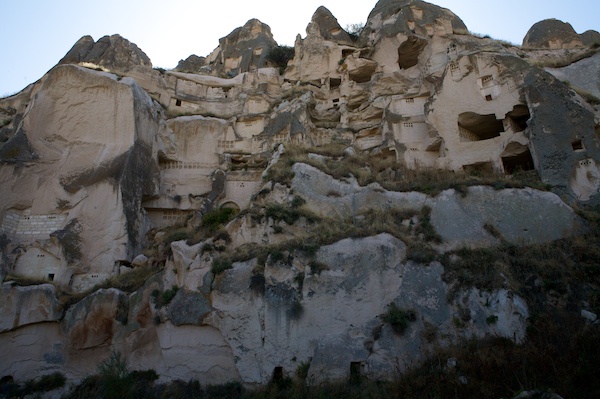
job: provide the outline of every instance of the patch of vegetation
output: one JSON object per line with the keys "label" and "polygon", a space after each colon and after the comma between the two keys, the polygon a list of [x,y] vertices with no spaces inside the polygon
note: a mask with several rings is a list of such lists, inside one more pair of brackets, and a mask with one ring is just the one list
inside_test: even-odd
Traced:
{"label": "patch of vegetation", "polygon": [[[103,371],[87,377],[66,395],[64,399],[133,398],[157,399],[161,398],[184,399],[192,398],[209,399],[221,398],[262,399],[274,398],[297,399],[311,398],[346,399],[370,398],[375,399],[400,398],[431,399],[480,398],[484,399],[511,398],[524,391],[555,392],[566,398],[597,398],[600,391],[600,381],[597,377],[597,366],[600,361],[600,329],[596,326],[583,324],[580,316],[558,311],[535,317],[530,322],[527,342],[519,345],[505,338],[467,339],[447,347],[439,348],[418,366],[408,368],[391,381],[373,380],[362,374],[359,381],[327,381],[315,384],[308,375],[311,360],[298,363],[294,380],[286,378],[280,383],[275,381],[264,387],[248,391],[238,382],[203,387],[196,379],[185,382],[177,380],[164,384],[156,383],[158,376],[153,370],[128,372],[123,356],[115,355],[105,361]],[[17,397],[14,381],[0,381],[0,393],[12,392],[7,397]],[[446,366],[448,358],[456,359],[457,368]],[[459,377],[467,378],[468,383],[464,384]]]}
{"label": "patch of vegetation", "polygon": [[284,257],[285,257],[284,253],[281,249],[275,248],[270,254],[270,261],[271,263],[275,263],[283,261]]}
{"label": "patch of vegetation", "polygon": [[288,64],[289,60],[293,59],[295,52],[294,47],[282,45],[280,46],[276,46],[270,49],[267,55],[266,59],[276,67],[279,69],[280,74],[283,74]]}
{"label": "patch of vegetation", "polygon": [[228,208],[219,208],[211,211],[205,214],[202,218],[202,226],[210,232],[214,232],[225,225],[234,218],[237,213],[236,209]]}
{"label": "patch of vegetation", "polygon": [[491,315],[486,318],[486,323],[489,325],[495,325],[498,320],[498,316],[496,315]]}
{"label": "patch of vegetation", "polygon": [[191,229],[187,227],[174,227],[172,228],[168,228],[165,230],[166,234],[164,241],[164,247],[169,249],[168,250],[170,254],[170,246],[172,242],[178,241],[187,240],[191,238],[193,233]]}
{"label": "patch of vegetation", "polygon": [[158,375],[154,370],[138,371],[129,371],[127,366],[126,359],[118,352],[113,352],[110,357],[103,361],[98,366],[97,374],[86,377],[81,383],[73,388],[68,394],[62,397],[66,399],[93,399],[97,398],[108,399],[113,399],[154,398],[159,398],[154,382],[158,379]]}
{"label": "patch of vegetation", "polygon": [[232,264],[232,260],[226,257],[222,257],[218,258],[214,258],[211,268],[211,272],[216,276],[233,267]]}
{"label": "patch of vegetation", "polygon": [[600,286],[600,266],[597,261],[600,257],[600,210],[597,206],[580,209],[577,213],[587,221],[587,232],[579,236],[542,244],[518,245],[503,242],[496,247],[473,249],[464,248],[446,253],[441,259],[444,266],[444,280],[452,286],[450,298],[460,289],[474,287],[486,291],[490,291],[508,286],[516,293],[526,299],[531,311],[544,308],[546,302],[553,302],[558,298],[568,307],[575,309],[583,302],[589,303],[594,312],[600,312],[600,304],[594,295]]}
{"label": "patch of vegetation", "polygon": [[493,225],[489,223],[485,223],[484,226],[483,226],[486,231],[495,238],[502,241],[504,240],[503,236],[499,230]]}
{"label": "patch of vegetation", "polygon": [[321,271],[328,270],[328,266],[325,264],[321,262],[315,261],[317,260],[313,260],[309,262],[309,266],[312,274],[320,275]]}
{"label": "patch of vegetation", "polygon": [[86,294],[88,295],[99,289],[115,288],[127,293],[131,293],[136,291],[144,285],[147,279],[155,275],[160,270],[156,267],[152,266],[135,267],[133,270],[127,273],[116,275],[97,285],[89,292]]}
{"label": "patch of vegetation", "polygon": [[[26,381],[22,385],[13,383],[11,387],[6,387],[9,394],[3,397],[24,397],[28,395],[37,394],[44,392],[48,392],[63,387],[66,382],[65,376],[59,372],[55,372],[40,377],[36,379]],[[4,384],[0,384],[0,397],[5,390]]]}
{"label": "patch of vegetation", "polygon": [[431,223],[431,215],[432,209],[428,206],[424,206],[421,211],[419,222],[416,229],[416,233],[422,235],[425,241],[437,243],[442,243],[442,238],[437,233]]}
{"label": "patch of vegetation", "polygon": [[159,290],[154,290],[151,294],[155,301],[155,305],[159,308],[163,307],[168,305],[176,295],[179,290],[179,286],[173,285],[172,288],[165,291],[161,293]]}
{"label": "patch of vegetation", "polygon": [[18,276],[10,274],[9,274],[5,276],[5,281],[10,281],[11,282],[16,286],[31,286],[35,285],[46,284],[50,282],[48,280],[42,279],[26,277]]}
{"label": "patch of vegetation", "polygon": [[[365,153],[358,152],[353,155],[343,153],[348,144],[340,143],[333,143],[322,147],[304,148],[292,145],[287,146],[279,161],[270,168],[266,176],[266,180],[289,186],[294,176],[292,166],[296,163],[302,162],[317,168],[337,179],[348,178],[352,176],[363,186],[373,183],[377,183],[387,190],[403,192],[415,191],[434,196],[447,189],[453,188],[460,193],[466,194],[468,187],[478,185],[487,185],[497,189],[530,187],[541,190],[549,190],[549,186],[542,183],[536,171],[518,171],[510,175],[497,173],[493,170],[483,171],[456,172],[442,169],[419,167],[411,169],[392,158],[383,158]],[[326,160],[319,160],[308,158],[309,152],[327,156]]]}
{"label": "patch of vegetation", "polygon": [[410,323],[416,321],[416,314],[414,310],[406,309],[401,309],[393,302],[388,305],[388,309],[386,313],[382,315],[382,320],[390,325],[396,334],[402,335],[408,327]]}
{"label": "patch of vegetation", "polygon": [[[268,204],[265,210],[265,216],[268,218],[272,218],[274,222],[282,221],[289,225],[292,225],[302,217],[304,217],[309,223],[313,223],[318,220],[318,217],[308,211],[304,211],[298,208],[299,205],[290,207],[286,207],[285,205],[277,204]],[[298,197],[294,197],[297,198],[302,198]]]}

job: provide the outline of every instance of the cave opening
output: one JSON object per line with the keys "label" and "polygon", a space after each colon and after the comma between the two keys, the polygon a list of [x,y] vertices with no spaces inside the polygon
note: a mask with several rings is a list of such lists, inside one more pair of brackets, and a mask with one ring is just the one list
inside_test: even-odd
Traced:
{"label": "cave opening", "polygon": [[351,362],[350,367],[350,383],[355,384],[359,384],[361,380],[362,364],[362,362]]}
{"label": "cave opening", "polygon": [[423,50],[427,45],[427,40],[422,39],[415,36],[410,36],[407,40],[400,45],[398,49],[398,64],[401,69],[407,69],[412,67],[418,64],[418,58]]}
{"label": "cave opening", "polygon": [[458,123],[461,141],[477,141],[491,139],[500,136],[500,132],[504,132],[504,125],[502,120],[498,120],[494,114],[482,115],[472,112],[466,112],[460,114],[458,118]]}
{"label": "cave opening", "polygon": [[583,143],[584,142],[580,139],[579,139],[572,141],[571,145],[572,145],[573,150],[577,152],[580,151],[584,151],[585,149]]}
{"label": "cave opening", "polygon": [[529,110],[527,106],[522,104],[518,104],[513,107],[513,110],[507,113],[506,116],[510,122],[514,132],[519,132],[524,131],[527,127],[527,121],[529,120],[530,116]]}
{"label": "cave opening", "polygon": [[338,88],[341,84],[341,79],[337,78],[330,78],[330,89],[332,90]]}
{"label": "cave opening", "polygon": [[501,156],[503,167],[506,174],[513,174],[520,171],[526,171],[535,170],[535,165],[528,146],[516,142],[512,142],[507,145]]}
{"label": "cave opening", "polygon": [[283,367],[279,366],[278,366],[274,368],[272,377],[272,381],[279,381],[283,380]]}

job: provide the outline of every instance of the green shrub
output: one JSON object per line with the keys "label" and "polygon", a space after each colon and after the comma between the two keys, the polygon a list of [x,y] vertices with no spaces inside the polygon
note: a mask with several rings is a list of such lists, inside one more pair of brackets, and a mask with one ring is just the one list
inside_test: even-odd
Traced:
{"label": "green shrub", "polygon": [[116,378],[121,379],[126,377],[129,373],[127,366],[126,361],[123,355],[119,352],[113,351],[109,357],[103,361],[98,365],[98,373],[101,377],[106,378]]}
{"label": "green shrub", "polygon": [[276,67],[279,69],[280,74],[283,74],[288,63],[294,56],[295,51],[293,47],[282,45],[284,46],[278,46],[272,47],[267,55],[266,59]]}
{"label": "green shrub", "polygon": [[428,206],[424,206],[421,211],[421,213],[418,226],[417,225],[416,232],[418,234],[423,234],[424,240],[436,243],[441,243],[442,239],[440,235],[436,232],[431,222],[431,215],[432,209]]}
{"label": "green shrub", "polygon": [[217,258],[213,260],[212,266],[211,268],[211,272],[216,276],[227,270],[231,269],[233,267],[231,259],[224,257],[220,257],[222,258]]}
{"label": "green shrub", "polygon": [[166,306],[171,302],[176,295],[179,289],[179,287],[173,284],[172,288],[167,290],[162,293],[159,307]]}
{"label": "green shrub", "polygon": [[303,198],[297,195],[292,199],[291,203],[291,207],[294,209],[298,208],[305,204],[306,202]]}
{"label": "green shrub", "polygon": [[233,219],[237,213],[236,209],[228,208],[220,208],[211,211],[205,214],[202,218],[202,226],[206,228],[210,231],[215,231]]}
{"label": "green shrub", "polygon": [[402,335],[406,329],[407,329],[410,323],[416,321],[416,313],[412,310],[407,310],[398,308],[396,304],[392,302],[388,306],[387,312],[383,315],[382,320],[390,325],[396,334]]}
{"label": "green shrub", "polygon": [[206,399],[236,399],[241,398],[245,391],[244,387],[238,382],[231,382],[221,385],[210,385],[206,387]]}
{"label": "green shrub", "polygon": [[285,255],[284,255],[283,251],[282,251],[278,249],[274,249],[271,253],[270,255],[270,259],[271,263],[276,263],[282,261],[283,261]]}
{"label": "green shrub", "polygon": [[496,315],[491,315],[486,318],[486,322],[488,325],[492,325],[496,323],[498,320],[498,316]]}
{"label": "green shrub", "polygon": [[64,375],[60,372],[56,372],[51,374],[45,375],[36,380],[33,380],[25,382],[24,387],[20,391],[19,395],[26,395],[37,392],[45,392],[54,390],[62,387],[65,385],[66,379]]}
{"label": "green shrub", "polygon": [[151,266],[135,267],[132,271],[114,276],[95,286],[92,291],[103,288],[105,289],[110,288],[116,288],[127,293],[131,293],[143,286],[147,279],[155,275],[159,270],[158,268]]}

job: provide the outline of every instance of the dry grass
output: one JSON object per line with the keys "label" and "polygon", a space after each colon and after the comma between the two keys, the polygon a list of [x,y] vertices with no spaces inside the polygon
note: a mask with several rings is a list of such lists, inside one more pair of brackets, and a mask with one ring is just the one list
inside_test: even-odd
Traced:
{"label": "dry grass", "polygon": [[[464,193],[469,186],[480,185],[487,185],[497,189],[530,187],[541,190],[549,190],[548,186],[540,181],[536,171],[520,171],[511,175],[498,174],[491,171],[481,171],[469,173],[430,168],[419,168],[411,169],[392,158],[383,158],[362,153],[355,155],[343,156],[343,151],[347,146],[339,144],[332,144],[324,148],[318,147],[307,149],[291,146],[287,148],[280,161],[271,168],[267,176],[267,180],[278,182],[289,186],[294,175],[291,169],[294,164],[300,162],[309,164],[338,179],[346,178],[353,176],[363,186],[373,183],[378,183],[387,190],[403,192],[416,191],[431,195],[436,195],[445,189],[453,189]],[[307,158],[310,152],[325,155],[330,157],[323,161]]]}

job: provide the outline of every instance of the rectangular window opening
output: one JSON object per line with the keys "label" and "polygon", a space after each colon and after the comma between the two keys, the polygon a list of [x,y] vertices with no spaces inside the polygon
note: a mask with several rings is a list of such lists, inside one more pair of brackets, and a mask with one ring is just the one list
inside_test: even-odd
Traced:
{"label": "rectangular window opening", "polygon": [[356,384],[360,383],[361,377],[362,367],[362,363],[360,362],[351,362],[350,367],[350,382],[354,384]]}
{"label": "rectangular window opening", "polygon": [[55,274],[53,273],[49,273],[48,275],[48,279],[51,281],[54,281]]}
{"label": "rectangular window opening", "polygon": [[571,143],[574,151],[584,151],[585,149],[583,145],[583,143],[581,139],[579,139],[574,141]]}
{"label": "rectangular window opening", "polygon": [[178,99],[176,101],[176,106],[180,106],[182,105],[182,101]]}
{"label": "rectangular window opening", "polygon": [[279,366],[276,366],[273,371],[273,375],[272,380],[275,381],[279,381],[283,380],[283,367]]}

